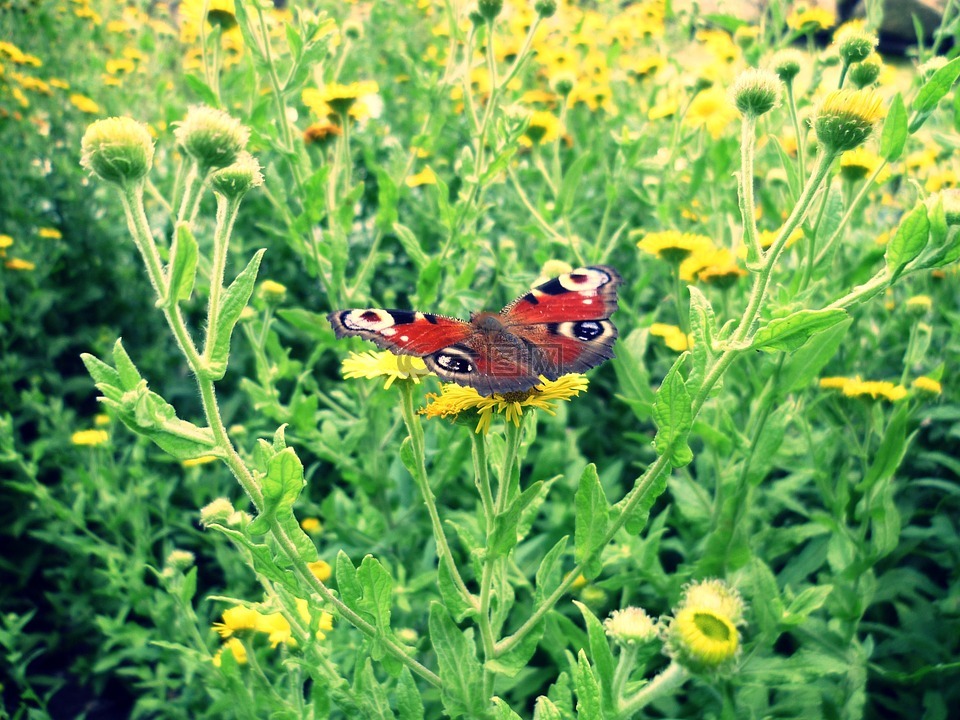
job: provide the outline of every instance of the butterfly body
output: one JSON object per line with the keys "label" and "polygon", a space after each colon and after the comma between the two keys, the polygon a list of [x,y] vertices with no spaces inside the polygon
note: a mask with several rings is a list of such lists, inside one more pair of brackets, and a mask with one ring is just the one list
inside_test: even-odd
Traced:
{"label": "butterfly body", "polygon": [[488,312],[473,313],[469,321],[407,310],[361,309],[335,311],[327,316],[337,337],[360,336],[396,354],[422,357],[427,366],[442,379],[475,388],[481,395],[528,390],[539,383],[541,375],[552,381],[570,372],[582,372],[613,357],[612,345],[618,334],[609,318],[617,308],[616,289],[621,282],[619,274],[608,266],[590,266],[567,273],[538,286],[505,307],[500,313]]}

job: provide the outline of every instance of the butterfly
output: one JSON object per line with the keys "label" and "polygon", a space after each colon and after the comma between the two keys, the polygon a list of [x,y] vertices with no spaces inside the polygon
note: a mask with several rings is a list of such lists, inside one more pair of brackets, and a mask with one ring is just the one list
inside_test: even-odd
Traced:
{"label": "butterfly", "polygon": [[371,308],[334,311],[327,316],[337,337],[360,336],[395,354],[421,357],[428,368],[442,379],[473,388],[482,396],[525,391],[539,384],[541,375],[552,381],[568,373],[583,372],[614,357],[612,346],[619,333],[610,318],[617,308],[617,288],[622,282],[621,276],[611,267],[598,265],[579,268],[539,285],[509,304],[500,313],[488,312],[473,313],[469,321],[421,312]]}

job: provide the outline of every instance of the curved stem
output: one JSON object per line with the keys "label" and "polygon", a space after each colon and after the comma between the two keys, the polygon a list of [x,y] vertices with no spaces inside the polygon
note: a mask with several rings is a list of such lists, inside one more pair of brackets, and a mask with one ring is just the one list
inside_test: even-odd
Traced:
{"label": "curved stem", "polygon": [[748,250],[748,265],[760,262],[763,256],[758,237],[754,196],[754,175],[753,171],[756,128],[756,117],[751,115],[745,115],[742,120],[741,145],[741,169],[739,179],[739,202],[744,232]]}
{"label": "curved stem", "polygon": [[799,176],[801,188],[806,182],[805,151],[805,139],[801,133],[801,128],[798,115],[792,79],[790,82],[786,83],[788,106],[796,138]]}
{"label": "curved stem", "polygon": [[671,662],[669,666],[625,703],[621,706],[620,711],[622,718],[628,718],[650,703],[682,685],[688,677],[688,673],[682,666],[675,662]]}

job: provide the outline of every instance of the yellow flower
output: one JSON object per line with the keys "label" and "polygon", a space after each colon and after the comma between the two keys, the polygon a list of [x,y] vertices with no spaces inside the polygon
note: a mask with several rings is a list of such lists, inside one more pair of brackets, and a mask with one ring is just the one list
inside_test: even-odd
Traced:
{"label": "yellow flower", "polygon": [[0,41],[0,56],[5,55],[14,63],[20,65],[29,65],[35,67],[41,67],[42,61],[35,56],[22,52],[17,46],[12,43],[4,41]]}
{"label": "yellow flower", "polygon": [[314,562],[308,563],[308,567],[313,575],[322,582],[328,581],[332,575],[332,570],[330,564],[323,560],[318,560]]}
{"label": "yellow flower", "polygon": [[881,96],[875,90],[863,89],[861,90],[835,90],[823,97],[816,110],[813,125],[818,139],[829,151],[838,152],[852,150],[865,142],[884,115]]}
{"label": "yellow flower", "polygon": [[102,427],[110,424],[111,420],[110,416],[104,413],[99,413],[94,416],[94,424],[99,427]]}
{"label": "yellow flower", "polygon": [[256,629],[261,616],[256,610],[241,605],[223,610],[222,617],[222,622],[215,622],[212,627],[224,640],[246,630],[252,631]]}
{"label": "yellow flower", "polygon": [[728,93],[721,88],[715,87],[700,92],[691,102],[683,121],[684,125],[696,128],[704,127],[713,139],[719,139],[728,125],[738,117],[738,111],[730,100]]}
{"label": "yellow flower", "polygon": [[341,366],[342,375],[346,379],[387,377],[384,389],[389,389],[396,380],[411,380],[418,385],[421,377],[431,374],[421,358],[408,356],[399,356],[387,351],[378,352],[374,351],[366,351],[362,353],[352,353],[343,360]]}
{"label": "yellow flower", "polygon": [[323,120],[312,124],[305,129],[303,135],[305,145],[317,144],[323,146],[333,139],[342,135],[342,131],[339,125],[328,120]]}
{"label": "yellow flower", "polygon": [[38,237],[46,239],[62,239],[62,233],[58,229],[49,227],[43,227],[38,230]]}
{"label": "yellow flower", "polygon": [[305,89],[302,94],[302,101],[309,107],[322,116],[326,114],[319,111],[326,105],[335,113],[341,115],[347,113],[359,99],[365,96],[376,94],[379,90],[378,84],[374,81],[353,82],[347,85],[336,83],[329,83],[320,90],[309,88]]}
{"label": "yellow flower", "polygon": [[79,93],[75,93],[70,95],[69,101],[80,111],[89,114],[96,114],[100,113],[100,107],[95,101]]}
{"label": "yellow flower", "polygon": [[647,116],[649,120],[657,120],[672,116],[678,112],[680,107],[679,99],[671,97],[661,101],[656,104],[648,111]]}
{"label": "yellow flower", "polygon": [[531,116],[529,124],[520,140],[521,144],[527,147],[553,142],[559,139],[565,130],[563,125],[558,118],[552,113],[544,111],[536,111]]}
{"label": "yellow flower", "polygon": [[323,527],[319,519],[314,517],[308,517],[300,522],[301,529],[308,534],[315,536],[321,534]]}
{"label": "yellow flower", "polygon": [[738,593],[721,580],[707,580],[688,587],[665,631],[665,651],[677,662],[694,672],[717,671],[729,666],[739,653],[740,638],[737,626],[743,624],[744,604]]}
{"label": "yellow flower", "polygon": [[853,379],[839,376],[833,377],[824,377],[819,380],[819,386],[823,389],[832,389],[841,390]]}
{"label": "yellow flower", "polygon": [[925,312],[932,309],[933,302],[931,297],[927,295],[917,295],[909,298],[906,302],[906,307],[909,309],[916,309]]}
{"label": "yellow flower", "polygon": [[927,376],[921,376],[912,381],[912,387],[916,390],[933,395],[940,395],[942,392],[942,387],[941,383],[934,379]]}
{"label": "yellow flower", "polygon": [[90,429],[74,432],[71,436],[71,443],[78,446],[95,446],[103,444],[107,442],[109,438],[108,433],[103,430]]}
{"label": "yellow flower", "polygon": [[869,397],[873,399],[883,398],[891,402],[897,402],[907,396],[907,389],[903,386],[887,381],[863,381],[858,378],[854,378],[847,382],[842,389],[843,394],[848,397]]}
{"label": "yellow flower", "polygon": [[655,623],[645,610],[639,607],[628,607],[620,610],[616,610],[603,622],[606,634],[620,643],[627,646],[648,642],[657,636],[657,629]]}
{"label": "yellow flower", "polygon": [[0,234],[0,257],[6,257],[6,249],[10,247],[14,244],[14,240],[11,236],[4,234]]}
{"label": "yellow flower", "polygon": [[682,352],[688,349],[692,344],[692,337],[683,333],[678,326],[661,323],[655,323],[650,326],[649,330],[650,334],[662,338],[667,347],[677,352]]}
{"label": "yellow flower", "polygon": [[194,467],[214,462],[216,462],[219,458],[214,455],[206,455],[188,459],[181,461],[181,465],[186,468]]}
{"label": "yellow flower", "polygon": [[674,230],[647,233],[637,244],[638,248],[649,254],[672,263],[679,263],[695,253],[715,250],[715,246],[709,237],[690,233],[684,233]]}
{"label": "yellow flower", "polygon": [[836,15],[825,8],[807,6],[800,3],[787,17],[786,21],[788,28],[800,32],[813,32],[828,29],[836,24]]}
{"label": "yellow flower", "polygon": [[242,642],[236,638],[231,638],[224,644],[222,648],[218,650],[211,660],[214,666],[221,667],[222,663],[222,656],[224,649],[228,650],[232,653],[235,660],[238,664],[243,665],[248,662],[248,658],[246,649]]}
{"label": "yellow flower", "polygon": [[478,421],[475,433],[488,433],[494,412],[504,414],[505,422],[513,422],[518,428],[525,408],[539,409],[551,415],[555,414],[555,401],[568,400],[587,389],[588,381],[583,374],[567,374],[552,382],[541,377],[542,382],[530,390],[510,393],[498,393],[485,397],[480,395],[475,389],[454,384],[444,384],[440,394],[428,394],[428,404],[419,411],[428,417],[456,417],[465,412],[477,413]]}
{"label": "yellow flower", "polygon": [[405,184],[410,187],[416,187],[424,185],[437,185],[437,177],[433,170],[427,165],[421,172],[408,176],[405,181]]}
{"label": "yellow flower", "polygon": [[[840,173],[843,178],[850,181],[858,181],[873,173],[883,162],[882,158],[875,153],[863,147],[859,147],[842,154],[840,162]],[[881,184],[887,181],[892,174],[886,164],[874,182]]]}

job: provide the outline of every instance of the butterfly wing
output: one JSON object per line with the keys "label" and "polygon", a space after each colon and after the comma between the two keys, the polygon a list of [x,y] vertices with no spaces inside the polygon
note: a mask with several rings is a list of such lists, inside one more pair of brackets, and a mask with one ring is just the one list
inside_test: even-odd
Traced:
{"label": "butterfly wing", "polygon": [[571,271],[536,287],[506,307],[501,314],[506,330],[538,349],[540,357],[533,363],[543,375],[552,380],[570,372],[583,372],[615,356],[612,347],[618,335],[617,330],[610,318],[618,306],[617,289],[623,280],[614,269],[607,266],[590,266]]}
{"label": "butterfly wing", "polygon": [[336,311],[327,316],[338,338],[358,336],[373,342],[379,347],[400,355],[408,355],[426,358],[448,346],[455,345],[473,333],[471,324],[454,318],[410,311],[368,308]]}

